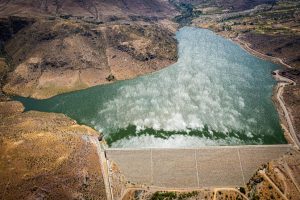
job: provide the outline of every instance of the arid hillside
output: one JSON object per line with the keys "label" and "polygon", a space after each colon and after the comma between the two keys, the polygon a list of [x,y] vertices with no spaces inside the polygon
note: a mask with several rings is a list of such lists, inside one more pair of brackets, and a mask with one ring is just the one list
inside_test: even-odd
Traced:
{"label": "arid hillside", "polygon": [[37,12],[40,15],[61,15],[59,14],[67,15],[82,16],[86,18],[90,17],[101,20],[113,19],[117,17],[124,19],[131,15],[154,16],[159,17],[168,16],[176,14],[175,8],[171,6],[167,0],[98,0],[29,0],[0,0],[0,16],[9,14],[28,15],[36,16]]}
{"label": "arid hillside", "polygon": [[[4,92],[10,94],[40,98],[48,98],[58,94],[81,89],[118,80],[130,79],[140,75],[153,72],[176,62],[177,58],[177,44],[173,33],[177,26],[167,18],[172,10],[167,8],[169,4],[164,1],[154,1],[150,2],[144,1],[115,1],[62,1],[59,9],[54,12],[53,4],[58,1],[49,2],[45,5],[40,1],[2,1],[0,25],[0,46],[2,58],[0,71]],[[104,16],[92,15],[90,4],[99,6],[99,12]],[[119,17],[115,9],[119,9]],[[16,12],[9,10],[14,8]],[[128,6],[124,7],[128,2]]]}
{"label": "arid hillside", "polygon": [[88,127],[77,125],[76,122],[61,114],[56,114],[37,112],[28,112],[22,113],[23,109],[22,103],[11,101],[0,102],[0,119],[1,123],[0,128],[0,195],[2,199],[10,200],[22,199],[106,199],[106,194],[99,161],[96,145],[92,142],[90,138],[97,138],[99,133]]}
{"label": "arid hillside", "polygon": [[167,66],[176,61],[177,57],[176,45],[176,41],[170,31],[157,25],[142,25],[136,24],[132,25],[120,24],[122,25],[108,24],[95,26],[84,22],[80,23],[76,23],[76,21],[65,19],[57,20],[39,20],[19,32],[5,44],[5,52],[11,57],[10,64],[15,68],[14,72],[10,73],[7,78],[7,83],[4,87],[4,91],[9,94],[15,94],[23,96],[29,96],[37,98],[46,98],[61,93],[85,88],[117,80],[129,79],[139,75],[152,72]]}

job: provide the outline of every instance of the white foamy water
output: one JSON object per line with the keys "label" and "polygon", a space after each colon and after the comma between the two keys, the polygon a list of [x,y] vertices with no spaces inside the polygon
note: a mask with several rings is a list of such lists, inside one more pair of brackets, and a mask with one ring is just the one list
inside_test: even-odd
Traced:
{"label": "white foamy water", "polygon": [[172,136],[167,139],[158,138],[152,135],[142,135],[144,136],[135,137],[123,138],[125,139],[118,140],[112,144],[111,148],[175,148],[173,147],[180,148],[195,148],[203,146],[215,146],[234,145],[238,144],[241,145],[246,143],[242,140],[235,138],[233,138],[213,140],[209,138],[192,136],[176,135]]}
{"label": "white foamy water", "polygon": [[[175,131],[187,131],[191,129],[203,129],[204,125],[208,125],[209,129],[221,132],[225,134],[232,130],[245,132],[245,137],[251,138],[256,134],[272,134],[273,130],[268,123],[272,120],[267,112],[275,112],[271,100],[271,89],[274,83],[269,73],[274,69],[274,65],[251,56],[239,47],[207,30],[192,28],[182,28],[177,35],[179,42],[179,61],[175,65],[154,74],[136,79],[125,84],[118,89],[114,98],[104,103],[102,107],[98,109],[98,120],[94,122],[95,126],[104,132],[115,131],[121,128],[125,128],[130,124],[137,126],[137,130],[142,130],[146,128],[152,128],[156,130]],[[116,142],[113,146],[164,146],[185,146],[203,144],[219,144],[220,141],[214,141],[203,138],[196,139],[183,136],[170,137],[169,139],[154,139],[150,136],[138,136]],[[240,143],[234,139],[234,143]],[[228,144],[232,143],[227,140]]]}

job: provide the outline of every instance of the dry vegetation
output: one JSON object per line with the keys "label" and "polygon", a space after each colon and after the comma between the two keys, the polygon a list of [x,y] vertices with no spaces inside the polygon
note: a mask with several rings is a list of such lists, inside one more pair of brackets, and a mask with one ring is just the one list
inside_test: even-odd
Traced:
{"label": "dry vegetation", "polygon": [[151,189],[149,190],[129,190],[126,195],[125,194],[123,200],[201,200],[214,200],[212,199],[219,200],[246,200],[246,198],[238,191],[234,188],[230,189],[224,189],[226,190],[220,189],[208,189],[184,191],[163,191]]}

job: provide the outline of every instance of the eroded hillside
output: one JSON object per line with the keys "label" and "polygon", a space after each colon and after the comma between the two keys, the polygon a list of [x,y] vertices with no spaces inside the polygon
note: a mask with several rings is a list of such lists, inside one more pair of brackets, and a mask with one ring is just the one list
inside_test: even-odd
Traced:
{"label": "eroded hillside", "polygon": [[37,98],[46,98],[65,92],[72,91],[110,82],[116,80],[120,80],[132,78],[143,74],[152,72],[167,66],[176,61],[177,57],[176,45],[176,41],[170,31],[157,25],[142,25],[136,24],[132,25],[120,24],[99,25],[97,26],[88,24],[83,22],[79,23],[73,20],[63,19],[56,20],[39,20],[19,32],[5,44],[5,52],[11,57],[11,64],[16,69],[8,75],[7,83],[4,87],[4,91],[9,94],[15,94],[23,96],[29,96]]}
{"label": "eroded hillside", "polygon": [[[2,48],[1,75],[4,85],[4,91],[9,94],[39,98],[47,98],[62,93],[81,89],[118,80],[128,79],[158,70],[177,61],[177,45],[173,35],[176,25],[166,18],[157,16],[147,17],[147,14],[159,13],[163,12],[165,2],[161,5],[153,6],[159,2],[143,3],[139,1],[127,2],[132,6],[137,6],[137,11],[144,10],[145,15],[141,16],[132,11],[129,7],[125,9],[118,3],[114,4],[103,1],[97,3],[109,4],[107,12],[115,14],[113,8],[120,6],[123,18],[112,15],[106,15],[102,21],[97,17],[84,13],[84,18],[76,9],[88,10],[82,3],[73,1],[63,3],[60,12],[68,14],[53,15],[52,9],[48,8],[42,13],[42,8],[37,4],[21,3],[17,1],[10,1],[5,3],[0,15],[4,15],[15,5],[25,5],[12,17],[8,14],[0,20]],[[35,9],[23,14],[23,9]],[[154,6],[161,10],[150,9]],[[6,57],[6,64],[3,62]]]}

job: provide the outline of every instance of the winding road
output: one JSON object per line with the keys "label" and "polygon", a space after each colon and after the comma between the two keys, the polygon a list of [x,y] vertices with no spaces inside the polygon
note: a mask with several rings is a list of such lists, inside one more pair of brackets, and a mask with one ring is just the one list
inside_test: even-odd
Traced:
{"label": "winding road", "polygon": [[275,70],[277,71],[274,71],[275,75],[273,75],[276,80],[279,81],[277,88],[276,98],[284,114],[284,116],[288,126],[288,133],[295,147],[295,148],[299,149],[300,147],[300,143],[298,139],[289,113],[286,107],[284,100],[282,96],[284,89],[285,86],[288,85],[296,85],[296,83],[294,81],[282,76],[279,74],[279,70]]}

